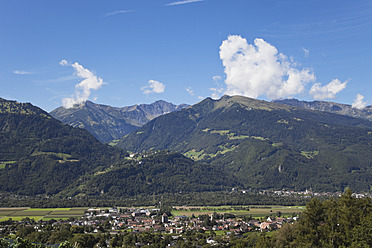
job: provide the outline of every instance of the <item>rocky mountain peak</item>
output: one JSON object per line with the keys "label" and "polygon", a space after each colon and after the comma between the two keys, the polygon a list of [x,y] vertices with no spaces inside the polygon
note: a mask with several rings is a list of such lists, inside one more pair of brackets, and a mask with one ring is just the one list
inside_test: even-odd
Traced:
{"label": "rocky mountain peak", "polygon": [[142,126],[151,120],[159,116],[188,107],[190,105],[177,105],[161,100],[155,102],[150,104],[144,104],[121,107],[114,107],[107,105],[97,104],[88,100],[82,105],[67,109],[60,107],[52,111],[50,114],[57,119],[65,123],[73,126],[87,129],[90,132],[98,139],[103,142],[108,142],[119,138]]}

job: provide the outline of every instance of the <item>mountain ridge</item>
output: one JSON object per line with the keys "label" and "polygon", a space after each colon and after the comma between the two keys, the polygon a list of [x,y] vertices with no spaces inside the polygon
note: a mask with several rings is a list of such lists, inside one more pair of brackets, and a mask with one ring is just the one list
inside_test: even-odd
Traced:
{"label": "mountain ridge", "polygon": [[353,108],[352,105],[338,103],[334,102],[326,101],[303,101],[296,99],[283,99],[281,100],[273,100],[272,102],[298,107],[311,110],[315,110],[329,112],[342,115],[359,118],[366,119],[372,121],[372,105],[367,106],[362,109]]}
{"label": "mountain ridge", "polygon": [[161,100],[160,100],[150,104],[144,104],[121,107],[113,107],[108,105],[98,104],[88,101],[81,105],[68,109],[60,107],[50,112],[53,117],[61,121],[74,127],[84,128],[94,135],[98,139],[103,142],[108,142],[120,138],[148,122],[158,116],[178,110],[190,106],[185,104],[177,105]]}
{"label": "mountain ridge", "polygon": [[270,189],[280,190],[284,188],[299,191],[310,188],[316,191],[343,191],[347,186],[356,191],[369,191],[372,184],[372,152],[372,122],[358,118],[325,112],[308,110],[296,107],[238,96],[225,96],[218,100],[208,98],[194,105],[184,109],[159,116],[125,137],[117,144],[122,148],[139,153],[133,158],[128,158],[128,153],[101,143],[88,132],[80,128],[74,128],[55,119],[44,111],[30,104],[24,104],[0,99],[0,191],[28,195],[44,194],[74,197],[85,196],[133,196],[137,194],[148,194],[153,191],[160,194],[168,192],[193,192],[199,188],[203,191],[212,191],[225,190],[232,187],[255,190]]}
{"label": "mountain ridge", "polygon": [[166,193],[219,191],[228,189],[238,184],[232,175],[220,168],[213,168],[209,165],[196,162],[178,153],[166,152],[157,152],[150,154],[145,154],[132,158],[125,151],[102,143],[86,130],[61,123],[39,108],[28,103],[26,104],[0,99],[0,162],[0,193],[7,193],[25,196],[39,196],[46,197],[53,196],[65,198],[90,196],[95,197],[107,196],[112,197],[126,197],[130,196],[160,194]]}
{"label": "mountain ridge", "polygon": [[114,149],[100,142],[86,130],[75,128],[60,122],[41,109],[29,103],[19,103],[15,101],[8,101],[1,98],[0,103],[0,154],[0,191],[5,192],[15,192],[26,195],[45,194],[50,195],[58,193],[65,189],[68,185],[87,173],[89,173],[101,167],[108,167],[122,157],[124,157],[127,153],[119,149]]}
{"label": "mountain ridge", "polygon": [[[372,182],[366,175],[372,172],[372,158],[370,153],[372,144],[372,122],[357,118],[325,112],[308,110],[278,103],[274,103],[238,96],[225,96],[218,100],[208,98],[186,109],[156,118],[134,132],[122,138],[117,145],[132,152],[154,151],[168,149],[172,151],[180,152],[189,157],[212,165],[230,168],[246,187],[259,188],[271,188],[280,189],[284,187],[299,190],[311,187],[318,190],[342,190],[347,186],[354,188],[369,190],[369,186]],[[316,178],[309,178],[308,174]]]}

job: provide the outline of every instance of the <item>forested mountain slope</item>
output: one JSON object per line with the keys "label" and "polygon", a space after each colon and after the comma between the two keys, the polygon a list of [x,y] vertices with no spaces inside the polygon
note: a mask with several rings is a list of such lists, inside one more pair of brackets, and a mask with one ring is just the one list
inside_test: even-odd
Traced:
{"label": "forested mountain slope", "polygon": [[161,150],[166,149],[180,152],[196,160],[200,160],[215,166],[222,166],[229,169],[240,181],[245,187],[258,188],[280,188],[303,189],[311,187],[315,190],[342,190],[347,186],[357,190],[368,190],[372,184],[372,122],[366,120],[324,112],[307,110],[277,103],[273,103],[237,96],[231,97],[225,96],[218,100],[206,99],[198,104],[186,109],[156,118],[136,131],[125,137],[117,145],[129,151]]}
{"label": "forested mountain slope", "polygon": [[229,189],[240,184],[237,179],[224,169],[196,162],[178,153],[166,152],[138,155],[133,158],[129,158],[128,153],[120,149],[103,144],[86,130],[69,126],[58,121],[42,110],[30,104],[0,99],[0,193],[8,193],[33,196],[41,194],[51,196],[57,195],[63,197],[96,196],[122,197],[133,196],[139,194],[148,195],[168,193],[218,191]]}
{"label": "forested mountain slope", "polygon": [[225,169],[194,161],[178,153],[172,152],[162,151],[145,155],[141,155],[132,159],[123,160],[119,163],[115,165],[97,172],[93,175],[86,176],[83,180],[65,190],[64,194],[68,196],[73,196],[77,195],[84,196],[113,196],[117,197],[143,195],[148,195],[170,193],[184,193],[229,190],[234,187],[240,187],[242,186],[236,178],[230,172]]}
{"label": "forested mountain slope", "polygon": [[0,99],[0,191],[5,192],[11,192],[28,195],[43,194],[51,195],[59,192],[83,175],[91,172],[100,167],[107,167],[125,157],[126,153],[118,149],[113,149],[107,145],[102,144],[92,135],[85,130],[71,127],[60,122],[42,110],[28,103],[21,103]]}

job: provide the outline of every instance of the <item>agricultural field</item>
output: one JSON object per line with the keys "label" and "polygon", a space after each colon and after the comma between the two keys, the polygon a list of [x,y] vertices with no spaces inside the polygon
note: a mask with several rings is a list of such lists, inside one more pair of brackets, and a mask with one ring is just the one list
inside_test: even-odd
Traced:
{"label": "agricultural field", "polygon": [[0,221],[4,221],[10,219],[14,220],[19,221],[27,217],[36,221],[40,221],[41,220],[46,221],[52,219],[58,220],[60,219],[65,220],[71,217],[75,218],[79,218],[84,216],[85,211],[89,208],[0,208]]}
{"label": "agricultural field", "polygon": [[[224,214],[226,213],[233,214],[238,217],[249,216],[249,217],[258,218],[275,215],[277,217],[279,213],[283,217],[288,217],[297,216],[306,208],[303,206],[283,206],[269,205],[265,206],[257,205],[252,205],[250,206],[225,206],[209,207],[207,206],[203,207],[181,206],[175,207],[171,214],[174,216],[196,216],[208,214],[209,215],[215,212],[219,214]],[[33,219],[36,221],[47,221],[52,219],[59,220],[68,220],[70,217],[77,218],[83,217],[85,212],[88,208],[87,207],[75,208],[30,208],[24,207],[22,208],[0,208],[0,221],[4,221],[10,219],[19,221],[25,218]]]}
{"label": "agricultural field", "polygon": [[0,161],[0,169],[4,169],[6,166],[6,165],[10,165],[14,163],[16,163],[16,161]]}
{"label": "agricultural field", "polygon": [[273,215],[277,215],[280,213],[281,216],[286,217],[296,216],[300,214],[305,208],[305,206],[285,206],[269,205],[265,206],[257,205],[253,205],[251,206],[230,206],[208,207],[174,207],[175,210],[172,211],[173,216],[193,216],[191,215],[197,216],[205,214],[211,215],[214,211],[219,214],[224,214],[226,213],[233,214],[240,217],[246,216],[250,216],[254,218],[258,218]]}

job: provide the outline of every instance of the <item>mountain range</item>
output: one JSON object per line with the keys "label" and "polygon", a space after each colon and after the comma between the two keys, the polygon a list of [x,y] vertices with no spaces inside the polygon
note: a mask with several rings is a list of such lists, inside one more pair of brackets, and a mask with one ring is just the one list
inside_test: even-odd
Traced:
{"label": "mountain range", "polygon": [[[31,104],[5,100],[0,98],[0,193],[10,193],[20,195],[32,196],[39,195],[68,197],[95,196],[123,196],[127,197],[139,194],[153,194],[187,192],[219,191],[236,186],[236,179],[230,174],[219,168],[213,168],[209,165],[196,162],[178,153],[164,152],[143,155],[140,157],[130,158],[128,153],[122,150],[102,143],[86,130],[61,123],[46,112]],[[215,180],[218,175],[219,179]]]}
{"label": "mountain range", "polygon": [[321,111],[314,111],[278,103],[262,101],[239,96],[225,96],[218,100],[208,98],[197,104],[183,110],[158,117],[137,130],[124,137],[116,145],[132,152],[154,151],[163,149],[179,152],[195,160],[227,169],[235,176],[244,187],[258,189],[288,188],[300,190],[307,188],[312,188],[316,190],[343,190],[346,186],[356,190],[369,190],[372,182],[372,121]]}
{"label": "mountain range", "polygon": [[354,108],[350,105],[332,102],[322,101],[314,101],[310,102],[306,101],[300,101],[296,99],[285,99],[281,100],[275,100],[272,102],[289,105],[311,110],[324,111],[353,117],[366,119],[372,121],[372,105],[364,107],[366,108],[360,109]]}
{"label": "mountain range", "polygon": [[160,100],[150,104],[144,104],[122,107],[121,108],[98,104],[88,101],[80,105],[67,109],[63,107],[60,107],[50,112],[50,115],[66,124],[68,124],[72,126],[86,129],[102,142],[109,142],[118,139],[145,124],[149,121],[161,115],[182,109],[190,106],[186,104],[177,105],[164,101]]}
{"label": "mountain range", "polygon": [[[311,188],[317,191],[342,191],[347,186],[356,191],[369,191],[372,184],[372,122],[366,119],[307,109],[274,102],[269,102],[238,96],[225,96],[218,100],[207,98],[191,107],[170,105],[163,101],[157,102],[151,106],[141,105],[124,108],[115,108],[88,102],[84,105],[70,110],[75,112],[66,115],[76,119],[94,126],[126,115],[119,115],[120,109],[127,115],[127,124],[133,125],[133,131],[119,139],[115,148],[102,143],[86,130],[62,123],[43,110],[30,104],[0,99],[0,192],[24,195],[57,195],[63,197],[93,196],[98,197],[105,196],[126,197],[141,194],[147,195],[168,193],[218,191],[234,188],[259,190],[266,189],[285,189],[301,190]],[[100,129],[105,138],[113,134],[103,134],[105,129],[110,129],[109,125]],[[129,156],[128,151],[138,154]],[[64,109],[53,111],[63,113]]]}

